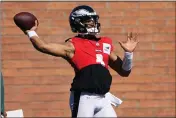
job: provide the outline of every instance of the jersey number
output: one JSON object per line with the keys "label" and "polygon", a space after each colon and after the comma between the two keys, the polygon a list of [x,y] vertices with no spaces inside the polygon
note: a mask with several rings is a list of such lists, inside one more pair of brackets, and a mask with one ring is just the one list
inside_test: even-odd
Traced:
{"label": "jersey number", "polygon": [[96,62],[99,63],[101,63],[104,67],[105,65],[105,63],[104,63],[102,54],[96,54]]}

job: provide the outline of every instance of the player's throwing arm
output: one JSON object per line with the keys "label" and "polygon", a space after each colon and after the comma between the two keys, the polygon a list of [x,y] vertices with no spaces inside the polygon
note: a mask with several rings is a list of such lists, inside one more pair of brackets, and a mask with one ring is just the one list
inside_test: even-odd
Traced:
{"label": "player's throwing arm", "polygon": [[60,44],[51,43],[47,43],[38,36],[36,32],[37,28],[38,28],[39,22],[36,17],[32,14],[28,12],[20,12],[14,16],[14,21],[17,26],[26,34],[27,34],[34,47],[39,51],[43,53],[46,53],[54,56],[65,57],[63,58],[67,57],[71,58],[73,56],[74,48],[71,44],[72,43],[68,43],[64,45]]}

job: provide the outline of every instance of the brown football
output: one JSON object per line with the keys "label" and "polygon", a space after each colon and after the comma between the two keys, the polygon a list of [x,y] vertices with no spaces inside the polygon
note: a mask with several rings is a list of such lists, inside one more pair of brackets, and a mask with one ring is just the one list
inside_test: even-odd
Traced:
{"label": "brown football", "polygon": [[[26,12],[21,12],[17,14],[14,16],[14,21],[17,26],[24,31],[29,30],[35,25],[35,20],[37,20],[38,23],[38,20],[32,13]],[[38,25],[40,23],[36,24]]]}

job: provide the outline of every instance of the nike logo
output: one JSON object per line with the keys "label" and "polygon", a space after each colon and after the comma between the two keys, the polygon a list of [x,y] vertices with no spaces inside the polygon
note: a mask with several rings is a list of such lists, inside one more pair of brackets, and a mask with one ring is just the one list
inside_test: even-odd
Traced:
{"label": "nike logo", "polygon": [[94,50],[97,52],[102,52],[102,50]]}

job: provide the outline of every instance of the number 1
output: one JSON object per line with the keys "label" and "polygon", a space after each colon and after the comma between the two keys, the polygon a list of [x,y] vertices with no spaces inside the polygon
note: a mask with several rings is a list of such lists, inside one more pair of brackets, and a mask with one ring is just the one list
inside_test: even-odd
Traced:
{"label": "number 1", "polygon": [[102,54],[96,54],[96,62],[99,63],[101,63],[104,67],[105,65],[105,63],[104,63]]}

